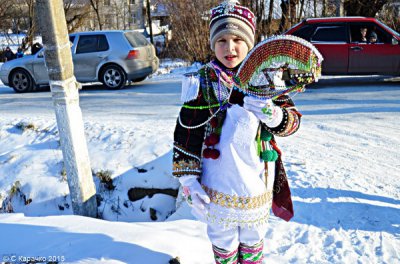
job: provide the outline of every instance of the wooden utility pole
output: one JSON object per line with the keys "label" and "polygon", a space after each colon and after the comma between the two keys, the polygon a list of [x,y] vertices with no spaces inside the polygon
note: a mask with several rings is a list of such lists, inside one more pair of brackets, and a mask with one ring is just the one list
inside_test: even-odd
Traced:
{"label": "wooden utility pole", "polygon": [[74,76],[73,66],[70,45],[63,6],[62,0],[37,0],[37,12],[39,24],[44,46],[45,61],[49,77],[52,96],[54,105],[64,161],[73,209],[74,214],[93,217],[97,217],[96,191],[92,176],[89,158],[84,131],[82,115],[79,105],[79,96],[78,92],[79,86]]}

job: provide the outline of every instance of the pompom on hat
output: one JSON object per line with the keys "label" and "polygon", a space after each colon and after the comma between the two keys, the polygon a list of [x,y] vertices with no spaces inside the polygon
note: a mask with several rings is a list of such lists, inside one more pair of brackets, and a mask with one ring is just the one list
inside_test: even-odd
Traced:
{"label": "pompom on hat", "polygon": [[246,7],[240,5],[239,1],[231,0],[226,0],[216,7],[211,9],[210,28],[210,41],[211,49],[214,50],[215,48],[215,44],[218,38],[225,34],[232,34],[242,38],[246,43],[250,51],[254,46],[255,30],[255,16],[251,10]]}

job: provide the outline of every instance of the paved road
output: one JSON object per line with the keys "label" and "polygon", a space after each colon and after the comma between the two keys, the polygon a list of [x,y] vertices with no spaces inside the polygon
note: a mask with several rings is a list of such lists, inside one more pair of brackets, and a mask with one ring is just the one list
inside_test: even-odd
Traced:
{"label": "paved road", "polygon": [[[84,86],[83,90],[80,91],[80,103],[84,117],[87,121],[89,118],[100,119],[112,116],[113,121],[128,121],[143,120],[143,116],[148,121],[158,121],[162,120],[169,121],[176,118],[180,104],[179,100],[180,94],[180,79],[167,79],[156,81],[152,80],[128,86],[121,90],[107,90],[99,85]],[[54,112],[50,92],[46,91],[23,94],[18,94],[8,87],[0,86],[0,118],[4,115],[14,118],[44,116],[49,116],[54,117]],[[376,90],[389,91],[399,88],[399,82],[385,82],[383,77],[371,76],[373,77],[333,77],[321,80],[316,84],[310,87],[306,92],[324,94],[325,98],[331,89],[342,88],[345,93],[351,90]],[[303,103],[306,111],[308,104],[313,103],[308,100],[307,93],[298,95],[295,99],[298,105]],[[324,89],[323,93],[320,89]]]}
{"label": "paved road", "polygon": [[[80,93],[80,104],[84,117],[100,118],[112,114],[115,121],[134,121],[136,116],[141,120],[145,114],[147,120],[158,120],[175,116],[179,110],[180,84],[180,80],[164,80],[160,81],[146,81],[141,83],[128,86],[121,90],[107,90],[99,85],[84,86]],[[0,118],[4,113],[9,117],[17,118],[23,116],[55,116],[50,92],[46,91],[18,94],[8,87],[0,86]]]}

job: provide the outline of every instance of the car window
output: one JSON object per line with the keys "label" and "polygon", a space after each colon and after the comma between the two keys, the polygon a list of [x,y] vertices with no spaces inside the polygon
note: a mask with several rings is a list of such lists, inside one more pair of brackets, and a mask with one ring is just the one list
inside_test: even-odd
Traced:
{"label": "car window", "polygon": [[147,40],[141,33],[135,32],[126,32],[125,35],[126,38],[132,47],[147,46],[149,42]]}
{"label": "car window", "polygon": [[360,42],[360,31],[362,28],[366,29],[366,35],[367,39],[366,43],[371,43],[371,36],[374,35],[376,36],[375,41],[375,43],[391,43],[392,39],[392,35],[381,28],[381,27],[374,23],[350,23],[351,41],[355,43]]}
{"label": "car window", "polygon": [[347,34],[346,27],[343,25],[336,25],[328,26],[323,25],[325,26],[318,26],[315,31],[311,38],[311,41],[328,42],[347,42]]}
{"label": "car window", "polygon": [[109,45],[105,36],[106,35],[87,35],[83,36],[80,36],[79,39],[76,52],[77,54],[82,53],[86,53],[104,51],[109,49]]}
{"label": "car window", "polygon": [[381,22],[378,20],[376,21],[383,27],[390,32],[395,35],[400,36],[400,33],[397,32],[385,24]]}
{"label": "car window", "polygon": [[292,35],[302,38],[308,41],[310,40],[311,36],[314,31],[314,26],[310,25],[305,25],[293,33]]}
{"label": "car window", "polygon": [[105,35],[99,35],[98,38],[98,47],[97,51],[104,51],[108,50],[109,46],[106,38]]}
{"label": "car window", "polygon": [[[391,44],[393,36],[389,33],[384,30],[378,26],[374,25],[370,33],[375,32],[376,36],[377,36],[376,43],[382,43]],[[371,36],[371,35],[372,34],[368,35]]]}
{"label": "car window", "polygon": [[69,40],[72,44],[74,42],[75,38],[75,36],[69,36]]}

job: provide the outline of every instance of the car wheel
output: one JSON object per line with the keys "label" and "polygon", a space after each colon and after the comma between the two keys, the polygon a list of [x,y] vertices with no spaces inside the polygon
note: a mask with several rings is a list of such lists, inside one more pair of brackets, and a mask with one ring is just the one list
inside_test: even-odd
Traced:
{"label": "car wheel", "polygon": [[121,89],[126,83],[126,75],[123,69],[118,66],[114,65],[108,65],[102,70],[101,79],[100,81],[109,89]]}
{"label": "car wheel", "polygon": [[30,92],[33,90],[34,86],[34,82],[30,74],[25,70],[21,69],[16,69],[18,70],[13,71],[10,77],[10,86],[18,93],[23,93]]}
{"label": "car wheel", "polygon": [[131,80],[134,82],[139,82],[143,81],[148,77],[146,76],[143,77]]}

